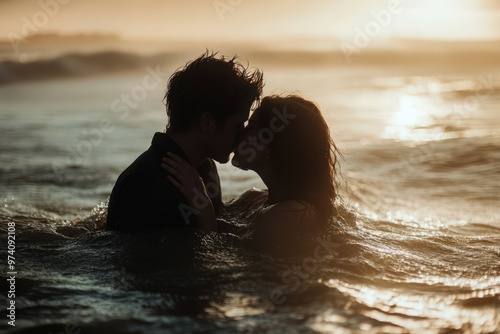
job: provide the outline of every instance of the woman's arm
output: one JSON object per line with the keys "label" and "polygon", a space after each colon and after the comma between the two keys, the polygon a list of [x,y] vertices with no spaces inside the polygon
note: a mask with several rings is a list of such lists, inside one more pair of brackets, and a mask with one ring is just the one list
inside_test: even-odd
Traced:
{"label": "woman's arm", "polygon": [[215,215],[215,211],[210,198],[207,194],[203,180],[198,173],[196,169],[183,159],[176,155],[169,152],[166,158],[163,158],[161,166],[171,174],[166,177],[183,195],[188,203],[195,212],[197,216],[197,224],[200,229],[208,231],[218,231],[217,222]]}

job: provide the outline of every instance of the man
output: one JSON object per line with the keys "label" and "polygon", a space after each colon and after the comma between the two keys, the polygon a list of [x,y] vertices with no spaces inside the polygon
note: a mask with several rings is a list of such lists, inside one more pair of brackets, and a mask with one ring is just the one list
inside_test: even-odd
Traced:
{"label": "man", "polygon": [[173,74],[170,78],[165,96],[168,121],[165,133],[155,133],[150,148],[138,157],[119,177],[112,191],[108,206],[107,229],[132,232],[168,227],[183,227],[196,224],[196,209],[187,204],[181,193],[167,180],[168,172],[161,168],[162,158],[171,152],[184,159],[197,169],[204,183],[215,210],[221,206],[220,184],[215,164],[212,159],[224,164],[228,161],[230,153],[234,150],[239,136],[242,132],[252,106],[259,98],[263,87],[262,73],[258,70],[251,71],[232,59],[221,57],[207,52]]}

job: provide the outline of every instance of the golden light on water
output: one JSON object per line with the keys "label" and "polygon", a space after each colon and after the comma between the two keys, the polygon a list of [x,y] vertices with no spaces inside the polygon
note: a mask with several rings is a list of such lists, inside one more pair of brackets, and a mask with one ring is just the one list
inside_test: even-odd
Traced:
{"label": "golden light on water", "polygon": [[[266,332],[260,327],[279,325],[278,331],[299,331],[309,325],[317,333],[497,333],[500,294],[498,209],[499,150],[500,0],[209,0],[82,0],[0,0],[0,115],[4,125],[2,144],[9,164],[2,166],[6,182],[5,209],[14,220],[17,207],[30,208],[19,222],[32,224],[69,217],[82,216],[82,223],[72,220],[47,226],[46,238],[34,238],[26,271],[30,290],[26,293],[27,323],[48,324],[82,316],[82,322],[97,326],[121,324],[141,331],[139,323],[157,330],[175,326],[189,333],[211,322],[218,328],[228,325],[228,332]],[[132,254],[113,238],[88,235],[90,220],[103,224],[108,205],[104,204],[118,173],[149,145],[152,131],[163,131],[166,119],[162,99],[170,73],[207,49],[241,57],[242,62],[262,69],[266,81],[265,94],[296,93],[319,104],[329,124],[332,136],[346,158],[340,160],[340,185],[350,191],[339,203],[339,229],[331,236],[338,252],[316,260],[316,252],[284,260],[247,252],[247,237],[240,243],[234,234],[188,240],[200,243],[176,271],[178,261]],[[229,200],[254,187],[266,188],[257,175],[218,164],[224,200]],[[70,164],[67,149],[89,142],[93,150],[81,164]],[[102,146],[89,139],[105,120],[111,119],[116,132],[103,134]],[[50,246],[51,236],[64,241],[63,246],[49,249],[61,253],[49,264],[41,251]],[[285,304],[271,302],[274,287],[287,292]],[[145,88],[153,68],[159,89]],[[60,162],[67,176],[62,187],[56,182]],[[72,273],[65,269],[77,259],[88,259]],[[116,113],[114,100],[131,113],[128,118]],[[37,286],[49,288],[54,302],[44,309],[47,294]],[[340,46],[343,41],[355,49],[350,59]],[[20,230],[28,239],[45,231],[38,227],[36,233]],[[391,2],[399,3],[397,13],[387,14]],[[298,281],[308,289],[297,291],[289,284]],[[88,241],[101,255],[90,258]],[[134,102],[127,98],[144,91]],[[24,166],[28,154],[33,168]],[[314,271],[306,264],[318,260]],[[291,275],[291,269],[300,268],[301,273]],[[195,274],[182,278],[185,269]],[[88,207],[104,201],[89,213]],[[94,266],[92,258],[106,265]],[[162,275],[168,268],[174,275]],[[3,62],[3,58],[22,63]]]}
{"label": "golden light on water", "polygon": [[[495,309],[471,310],[465,309],[461,306],[461,301],[476,296],[476,292],[459,295],[446,295],[419,293],[410,287],[406,293],[393,287],[385,288],[366,285],[351,284],[341,280],[330,279],[325,284],[337,289],[341,292],[352,296],[361,304],[368,307],[362,314],[383,323],[384,322],[395,324],[408,329],[416,330],[429,329],[433,327],[463,328],[465,327],[471,329],[466,333],[474,333],[480,330],[495,330],[496,324],[491,319],[495,318]],[[488,290],[487,293],[491,296],[495,296],[499,291]],[[408,317],[402,318],[396,315],[404,313]],[[324,321],[329,319],[325,314]],[[469,282],[473,287],[475,282]],[[321,325],[316,326],[320,329]],[[437,282],[428,282],[432,284]]]}
{"label": "golden light on water", "polygon": [[436,107],[431,100],[427,97],[406,94],[402,93],[399,98],[399,104],[398,108],[389,119],[386,126],[383,137],[392,139],[421,141],[432,140],[436,139],[436,132],[432,129],[433,121],[433,117],[436,117]]}
{"label": "golden light on water", "polygon": [[[474,80],[457,77],[440,78],[411,77],[412,83],[393,90],[387,95],[392,102],[388,105],[385,126],[380,133],[382,138],[417,142],[441,140],[453,138],[491,135],[495,133],[495,128],[488,128],[495,123],[486,121],[491,114],[487,114],[489,106],[488,100],[492,95],[493,75],[483,75]],[[474,128],[471,118],[478,124],[478,122],[484,125],[483,129]]]}
{"label": "golden light on water", "polygon": [[[482,134],[468,127],[468,119],[483,107],[481,103],[484,98],[479,94],[484,94],[485,88],[469,80],[451,79],[444,80],[416,78],[419,83],[404,87],[400,90],[394,91],[392,98],[395,102],[391,107],[382,136],[382,138],[411,141],[431,141]],[[489,133],[485,131],[483,135]]]}

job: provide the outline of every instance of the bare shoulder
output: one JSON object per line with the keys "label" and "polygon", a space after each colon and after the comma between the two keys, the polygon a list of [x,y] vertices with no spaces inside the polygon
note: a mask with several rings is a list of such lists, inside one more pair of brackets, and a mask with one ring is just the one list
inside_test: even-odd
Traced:
{"label": "bare shoulder", "polygon": [[315,223],[318,217],[317,213],[313,206],[306,202],[294,200],[288,200],[276,204],[264,209],[255,222],[255,231],[257,234],[269,236],[290,233],[294,234],[304,230],[310,229]]}
{"label": "bare shoulder", "polygon": [[308,203],[304,201],[294,200],[287,200],[270,206],[268,210],[274,212],[313,212],[314,208]]}
{"label": "bare shoulder", "polygon": [[263,196],[267,196],[268,192],[268,190],[266,189],[259,189],[254,187],[254,188],[248,190],[241,194],[239,197],[241,197],[245,198],[259,196],[257,197]]}
{"label": "bare shoulder", "polygon": [[261,205],[267,199],[268,193],[267,189],[263,190],[255,188],[252,188],[239,195],[239,196],[235,198],[229,203],[227,204],[235,204],[237,205],[242,203],[255,202],[259,202]]}

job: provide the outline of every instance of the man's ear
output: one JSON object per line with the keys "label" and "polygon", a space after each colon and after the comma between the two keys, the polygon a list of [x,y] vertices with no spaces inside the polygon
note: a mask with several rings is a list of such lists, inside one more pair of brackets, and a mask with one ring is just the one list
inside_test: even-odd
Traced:
{"label": "man's ear", "polygon": [[204,112],[201,114],[200,123],[201,129],[204,131],[212,131],[216,129],[217,124],[212,114],[208,112]]}

